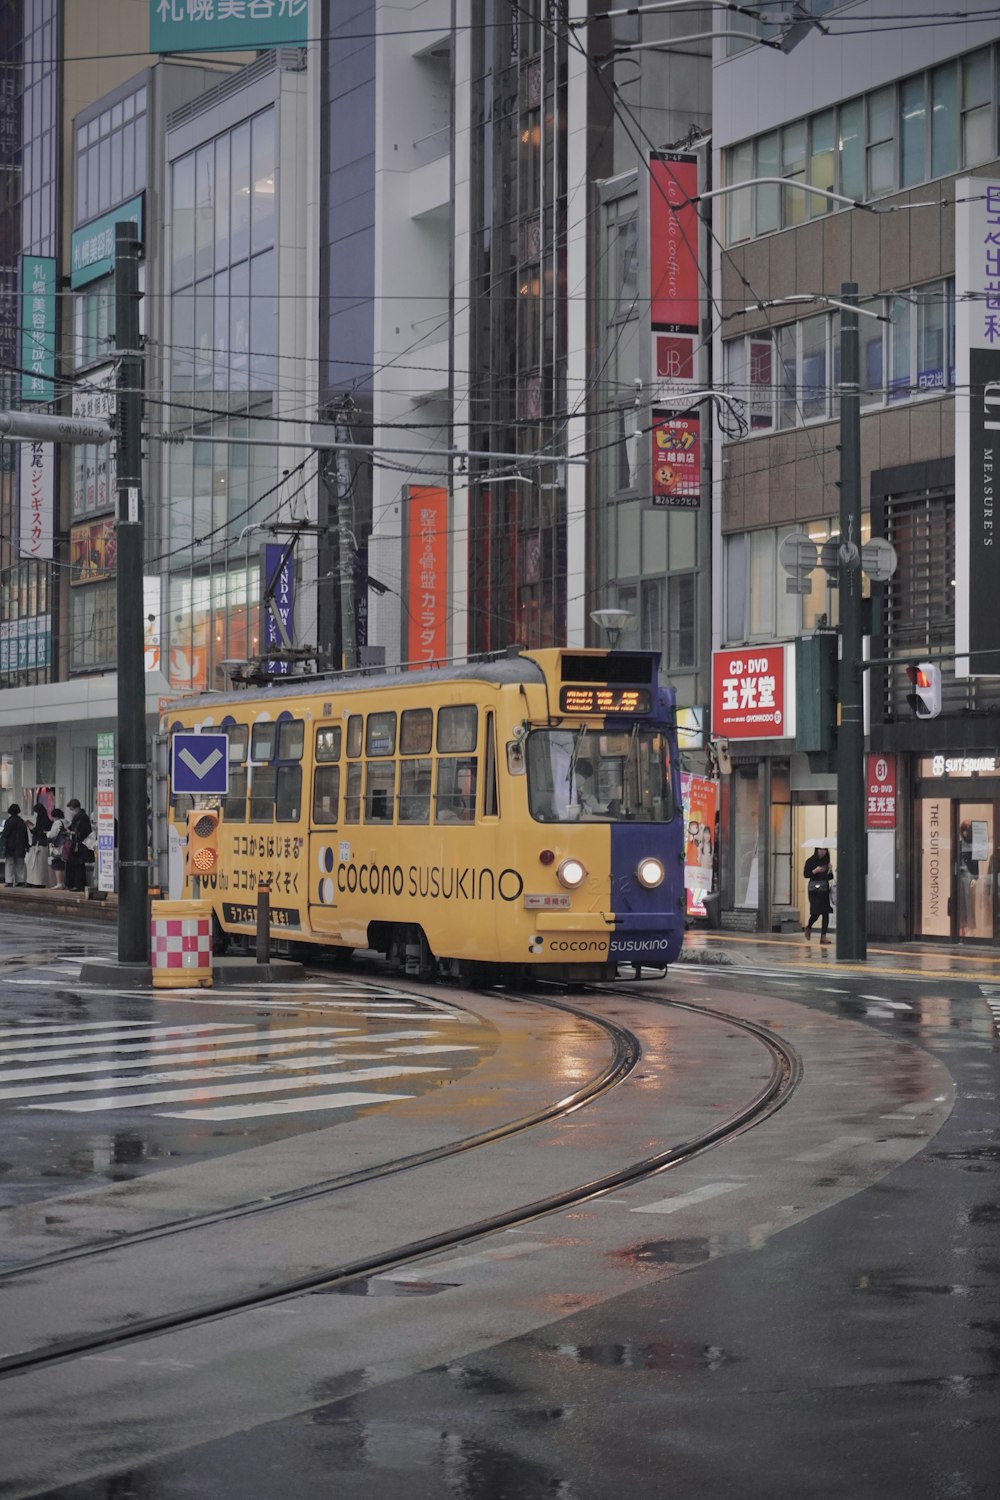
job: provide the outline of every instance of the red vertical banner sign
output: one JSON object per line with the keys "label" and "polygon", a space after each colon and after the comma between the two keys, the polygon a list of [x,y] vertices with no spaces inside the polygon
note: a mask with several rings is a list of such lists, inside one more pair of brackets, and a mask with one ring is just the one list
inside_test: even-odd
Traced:
{"label": "red vertical banner sign", "polygon": [[448,491],[442,487],[410,486],[407,514],[408,570],[408,607],[406,657],[411,666],[428,665],[444,660],[447,650],[447,591]]}
{"label": "red vertical banner sign", "polygon": [[652,385],[651,506],[696,508],[700,505],[701,473],[699,418],[680,404],[696,385],[699,363],[700,292],[698,251],[700,228],[695,200],[699,190],[697,156],[663,151],[651,154],[649,211],[650,317],[654,367]]}
{"label": "red vertical banner sign", "polygon": [[897,778],[895,754],[868,753],[867,760],[866,822],[867,829],[894,829],[896,825]]}
{"label": "red vertical banner sign", "polygon": [[698,260],[699,225],[695,200],[698,193],[698,157],[677,153],[657,153],[650,158],[650,287],[652,327],[666,332],[687,331],[697,333],[699,326],[699,293]]}

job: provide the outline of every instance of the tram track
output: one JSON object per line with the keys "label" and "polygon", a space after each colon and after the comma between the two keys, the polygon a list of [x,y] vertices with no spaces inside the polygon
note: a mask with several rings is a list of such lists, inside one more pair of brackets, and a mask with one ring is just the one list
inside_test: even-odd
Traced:
{"label": "tram track", "polygon": [[[14,1378],[80,1357],[117,1349],[152,1337],[185,1331],[237,1313],[265,1308],[301,1296],[343,1287],[567,1209],[675,1167],[763,1122],[786,1102],[801,1079],[801,1064],[795,1049],[769,1028],[722,1010],[643,993],[642,1000],[745,1032],[764,1048],[770,1059],[769,1075],[752,1096],[710,1128],[649,1155],[556,1192],[300,1276],[292,1277],[145,1318],[133,1316],[121,1324],[50,1341],[0,1358],[0,1379]],[[607,1067],[572,1094],[541,1111],[444,1146],[256,1202],[252,1201],[194,1219],[179,1220],[128,1236],[81,1247],[14,1268],[4,1274],[4,1283],[29,1274],[35,1278],[72,1261],[115,1254],[170,1235],[189,1237],[227,1221],[294,1208],[353,1187],[362,1186],[495,1143],[573,1114],[619,1086],[634,1070],[643,1050],[633,1031],[588,1008],[551,997],[505,991],[505,997],[559,1010],[602,1027],[614,1040],[614,1053]],[[595,986],[584,992],[595,1000],[636,1000],[634,991]]]}

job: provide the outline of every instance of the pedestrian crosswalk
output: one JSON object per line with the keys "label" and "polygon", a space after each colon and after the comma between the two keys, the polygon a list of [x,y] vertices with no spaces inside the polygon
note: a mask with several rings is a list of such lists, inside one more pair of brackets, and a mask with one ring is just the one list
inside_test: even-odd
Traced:
{"label": "pedestrian crosswalk", "polygon": [[995,1029],[1000,1036],[1000,985],[980,985],[980,990],[991,1012]]}
{"label": "pedestrian crosswalk", "polygon": [[349,987],[314,986],[283,1003],[269,1004],[267,1018],[258,1019],[242,1000],[231,998],[211,1002],[223,1014],[177,1024],[154,1020],[50,1020],[34,1018],[0,1024],[0,1109],[86,1116],[114,1112],[146,1111],[167,1118],[220,1122],[304,1113],[352,1110],[413,1097],[447,1074],[473,1065],[487,1033],[475,1017],[454,1008],[379,986],[353,985]]}

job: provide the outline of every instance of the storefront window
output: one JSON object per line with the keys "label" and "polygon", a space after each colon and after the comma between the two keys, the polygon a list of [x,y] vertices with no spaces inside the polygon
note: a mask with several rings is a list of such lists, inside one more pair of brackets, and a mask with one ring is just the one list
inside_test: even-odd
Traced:
{"label": "storefront window", "polygon": [[736,767],[734,775],[734,843],[733,858],[735,906],[757,908],[759,883],[758,860],[758,776],[756,767]]}

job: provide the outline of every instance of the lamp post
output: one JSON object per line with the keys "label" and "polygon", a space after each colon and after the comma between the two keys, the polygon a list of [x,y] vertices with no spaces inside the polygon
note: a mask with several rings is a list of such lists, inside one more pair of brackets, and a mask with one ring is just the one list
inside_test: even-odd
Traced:
{"label": "lamp post", "polygon": [[841,644],[838,684],[840,711],[837,753],[838,862],[838,902],[836,952],[838,959],[866,960],[866,909],[864,787],[864,734],[862,678],[862,612],[859,349],[856,283],[843,283],[840,331],[840,543],[838,560]]}

